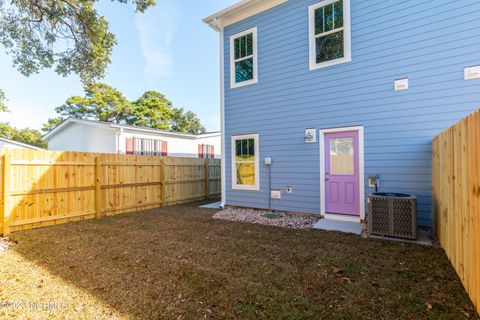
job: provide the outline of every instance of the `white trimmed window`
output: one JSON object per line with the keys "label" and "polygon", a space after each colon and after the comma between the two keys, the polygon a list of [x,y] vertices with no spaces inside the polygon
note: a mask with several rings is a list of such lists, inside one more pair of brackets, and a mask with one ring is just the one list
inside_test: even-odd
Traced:
{"label": "white trimmed window", "polygon": [[134,137],[130,138],[126,137],[126,154],[144,155],[167,156],[168,154],[168,146],[167,141],[165,141],[154,139],[140,138]]}
{"label": "white trimmed window", "polygon": [[350,0],[325,0],[309,7],[309,40],[310,62],[310,71],[351,61],[351,46],[350,23]]}
{"label": "white trimmed window", "polygon": [[232,136],[232,189],[249,190],[259,190],[259,134],[253,134],[249,135]]}
{"label": "white trimmed window", "polygon": [[198,156],[199,158],[208,159],[208,158],[213,159],[215,158],[214,149],[214,145],[203,144],[199,144],[198,147]]}
{"label": "white trimmed window", "polygon": [[230,37],[230,72],[231,76],[230,78],[231,88],[239,87],[259,82],[258,81],[258,73],[257,50],[257,27],[253,28],[237,34]]}

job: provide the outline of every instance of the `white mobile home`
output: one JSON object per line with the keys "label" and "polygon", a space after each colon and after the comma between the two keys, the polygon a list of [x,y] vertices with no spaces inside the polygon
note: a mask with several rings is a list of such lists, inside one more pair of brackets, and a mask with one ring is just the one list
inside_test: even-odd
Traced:
{"label": "white mobile home", "polygon": [[168,132],[154,129],[108,123],[106,122],[69,118],[44,136],[44,139],[48,141],[50,150],[65,151],[78,151],[123,154],[154,155],[203,158],[220,158],[221,153],[220,132],[216,132],[197,135],[181,133]]}
{"label": "white mobile home", "polygon": [[3,149],[22,149],[37,150],[41,150],[41,148],[27,144],[0,137],[0,151]]}

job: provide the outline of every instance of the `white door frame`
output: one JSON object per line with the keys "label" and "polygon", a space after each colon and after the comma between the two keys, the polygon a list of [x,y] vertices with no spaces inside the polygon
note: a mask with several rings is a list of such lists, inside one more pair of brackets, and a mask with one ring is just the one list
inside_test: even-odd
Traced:
{"label": "white door frame", "polygon": [[[351,127],[344,127],[324,129],[319,129],[320,153],[320,214],[325,218],[338,220],[359,222],[359,220],[365,220],[365,196],[364,163],[364,130],[363,126],[353,126]],[[360,217],[335,214],[327,214],[326,209],[325,194],[326,190],[325,185],[325,133],[345,132],[349,131],[358,131],[359,165],[359,197]]]}

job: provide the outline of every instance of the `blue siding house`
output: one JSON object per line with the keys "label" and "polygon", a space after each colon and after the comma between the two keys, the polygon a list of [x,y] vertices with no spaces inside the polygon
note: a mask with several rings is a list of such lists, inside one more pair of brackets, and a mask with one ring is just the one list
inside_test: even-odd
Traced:
{"label": "blue siding house", "polygon": [[203,20],[220,34],[222,132],[223,156],[223,204],[227,205],[299,212],[346,220],[361,220],[365,218],[368,194],[375,190],[369,182],[369,176],[379,176],[378,190],[384,192],[398,192],[416,195],[418,200],[418,225],[432,227],[432,138],[439,133],[480,106],[480,1],[423,0],[411,1],[383,0],[244,0]]}

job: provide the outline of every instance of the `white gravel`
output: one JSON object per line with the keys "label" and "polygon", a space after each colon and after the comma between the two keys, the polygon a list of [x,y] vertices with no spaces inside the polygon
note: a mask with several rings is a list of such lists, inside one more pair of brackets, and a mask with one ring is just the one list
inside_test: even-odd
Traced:
{"label": "white gravel", "polygon": [[212,217],[215,219],[219,219],[232,221],[252,223],[275,226],[284,227],[294,229],[311,229],[316,222],[321,219],[318,217],[282,212],[271,212],[266,210],[262,210],[242,208],[229,208],[218,212]]}
{"label": "white gravel", "polygon": [[9,249],[13,246],[13,243],[6,240],[7,239],[0,238],[0,253],[1,253]]}

